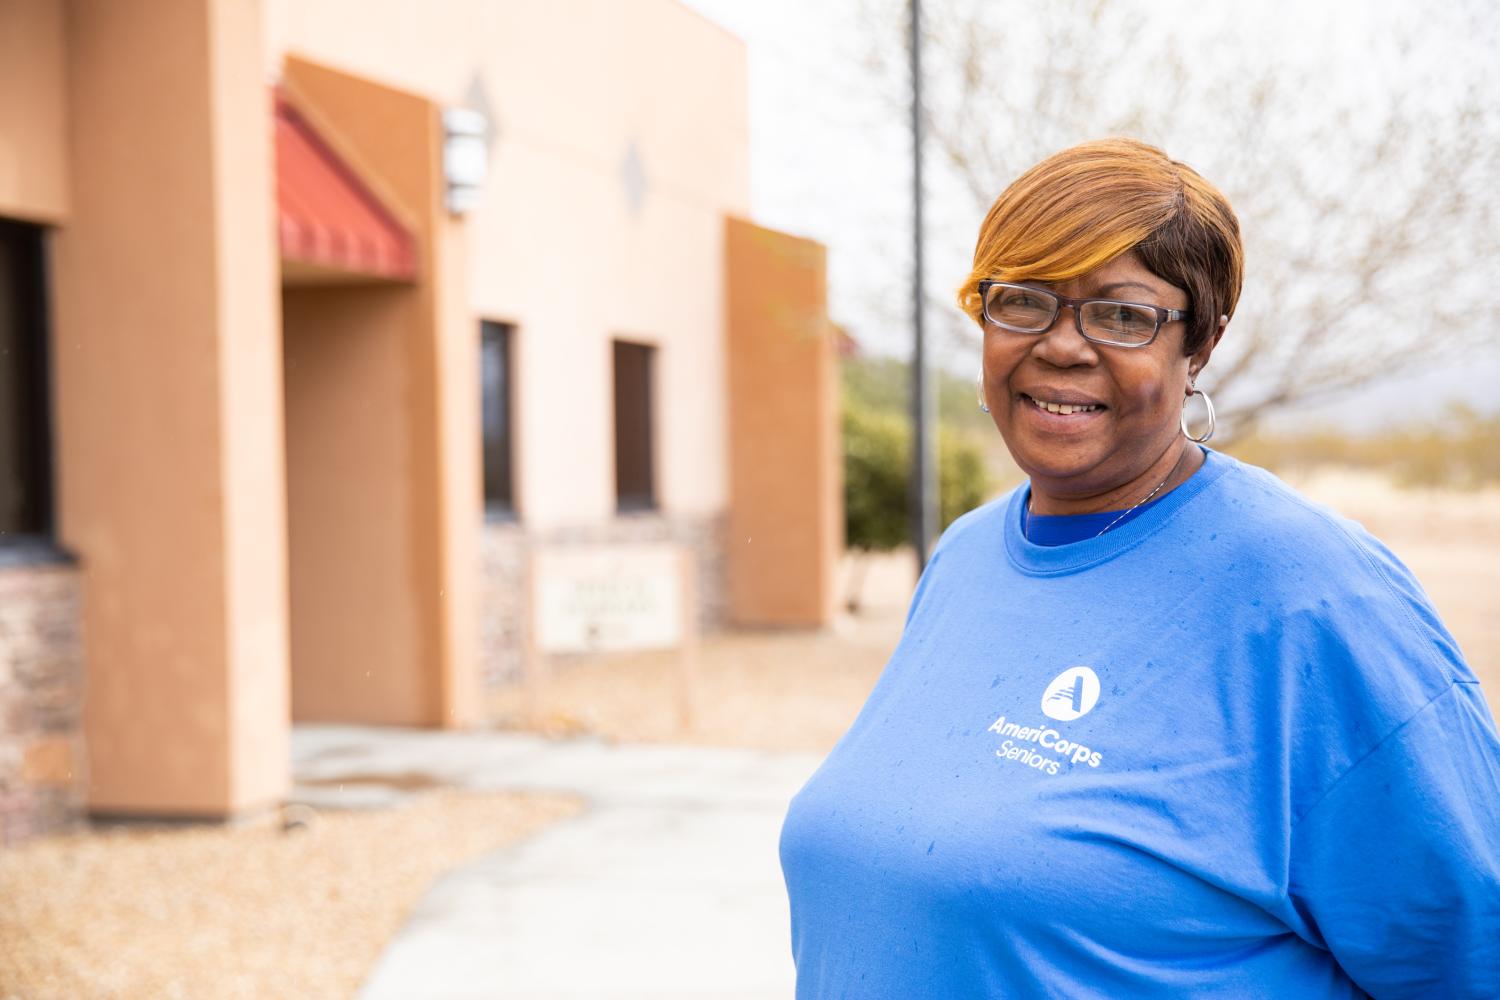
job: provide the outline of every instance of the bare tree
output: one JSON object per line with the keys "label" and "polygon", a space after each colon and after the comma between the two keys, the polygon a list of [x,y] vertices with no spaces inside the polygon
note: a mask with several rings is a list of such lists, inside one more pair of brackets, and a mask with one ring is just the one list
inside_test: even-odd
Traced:
{"label": "bare tree", "polygon": [[[1500,342],[1500,299],[1488,278],[1500,259],[1500,98],[1493,62],[1500,16],[1479,2],[1432,8],[1347,6],[1342,21],[1313,26],[1327,35],[1293,39],[1300,64],[1284,41],[1238,14],[1235,23],[1176,25],[1161,16],[1162,6],[1119,0],[928,0],[924,9],[928,137],[946,173],[930,186],[936,200],[949,202],[946,218],[977,221],[1000,190],[1031,163],[1074,142],[1115,134],[1137,136],[1192,164],[1226,193],[1240,216],[1247,252],[1247,280],[1242,304],[1204,379],[1230,436],[1278,409],[1333,397],[1384,376],[1439,361],[1452,365],[1464,352]],[[896,0],[866,0],[863,19],[872,37],[871,67],[886,90],[903,70],[897,40],[906,5]],[[930,293],[954,328],[963,321],[946,292]]]}

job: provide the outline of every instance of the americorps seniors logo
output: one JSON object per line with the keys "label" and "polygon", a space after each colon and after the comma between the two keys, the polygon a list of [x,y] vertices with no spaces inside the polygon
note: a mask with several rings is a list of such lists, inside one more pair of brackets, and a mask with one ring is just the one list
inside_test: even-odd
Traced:
{"label": "americorps seniors logo", "polygon": [[[1001,714],[986,731],[1004,738],[994,753],[998,759],[1023,765],[1051,777],[1080,766],[1099,768],[1103,763],[1103,753],[1064,736],[1063,732],[1046,724],[1034,725],[1027,720],[1015,721]],[[1080,665],[1067,668],[1046,687],[1040,706],[1048,718],[1064,722],[1072,721],[1090,712],[1099,699],[1101,686],[1099,678],[1092,668]]]}
{"label": "americorps seniors logo", "polygon": [[1060,721],[1072,721],[1088,713],[1098,701],[1101,687],[1099,678],[1089,666],[1073,666],[1062,672],[1048,685],[1042,697],[1041,704],[1042,711],[1050,718]]}

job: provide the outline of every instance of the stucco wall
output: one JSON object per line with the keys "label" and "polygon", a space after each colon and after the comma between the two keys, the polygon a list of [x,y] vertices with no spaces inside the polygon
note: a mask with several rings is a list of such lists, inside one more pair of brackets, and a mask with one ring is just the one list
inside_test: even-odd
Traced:
{"label": "stucco wall", "polygon": [[[377,576],[392,591],[362,605],[351,592],[313,599],[301,649],[327,652],[360,615],[389,614],[391,649],[425,665],[423,677],[386,671],[369,711],[385,720],[463,725],[475,712],[481,569],[477,344],[480,317],[514,323],[517,508],[528,540],[675,537],[698,551],[707,616],[720,617],[727,494],[723,216],[748,210],[746,62],[742,43],[672,0],[612,4],[572,0],[457,0],[423,7],[400,0],[160,0],[149,16],[109,0],[0,1],[0,88],[29,98],[0,106],[0,213],[53,223],[54,367],[59,540],[79,554],[89,684],[85,719],[91,807],[100,812],[221,816],[274,803],[285,789],[290,705],[288,593],[344,586],[360,546],[348,537],[292,532],[293,568],[288,567],[282,376],[297,394],[288,411],[303,423],[357,407],[335,382],[302,383],[315,370],[336,381],[340,364],[367,364],[401,419],[366,426],[334,443],[298,439],[289,463],[296,473],[358,446],[374,453],[361,475],[383,468],[384,506],[358,524],[395,526]],[[358,308],[329,320],[324,292],[292,291],[287,298],[288,362],[305,361],[301,376],[284,370],[275,260],[268,79],[284,78],[341,130],[357,169],[419,235],[421,278],[404,294],[413,303],[364,325]],[[656,345],[657,513],[621,517],[615,512],[611,340],[620,337]],[[493,122],[490,174],[479,210],[462,220],[441,209],[438,105],[482,104]],[[298,690],[303,705],[357,703],[347,649],[338,668]],[[372,334],[361,350],[342,354],[314,341],[356,327]],[[407,92],[375,101],[366,83],[296,59],[297,54]],[[339,515],[325,511],[303,525],[316,533]],[[292,491],[304,512],[329,499]]]}
{"label": "stucco wall", "polygon": [[68,208],[68,175],[64,4],[55,0],[0,0],[0,215],[53,224],[65,218]]}
{"label": "stucco wall", "polygon": [[[365,446],[343,462],[343,481],[292,443],[292,551],[297,717],[462,726],[478,716],[477,603],[481,511],[477,323],[462,300],[468,268],[466,223],[449,215],[442,205],[440,109],[428,98],[290,56],[283,65],[287,96],[416,238],[417,274],[411,283],[293,292],[286,300],[295,304],[286,331],[289,352],[315,344],[297,335],[322,331],[343,339],[342,361],[321,360],[320,381],[303,372],[290,437],[304,432],[324,439],[324,456],[340,447],[340,434]],[[350,613],[367,623],[365,641],[386,644],[376,662],[364,664],[375,687],[347,698],[348,682],[359,678],[358,659],[336,648]],[[306,415],[324,404],[339,407],[339,426],[307,427]],[[357,568],[390,577],[383,585],[356,578]],[[369,512],[349,486],[355,482],[369,487]],[[374,414],[364,427],[351,415],[363,406]],[[346,594],[333,593],[340,580],[348,581]],[[300,548],[326,527],[329,535]],[[323,505],[322,520],[309,513]]]}
{"label": "stucco wall", "polygon": [[835,335],[826,310],[826,252],[822,245],[735,219],[726,220],[731,482],[729,522],[729,602],[732,621],[750,625],[818,626],[831,624],[836,610],[836,573],[844,542],[838,372]]}
{"label": "stucco wall", "polygon": [[289,289],[283,295],[291,616],[292,708],[294,719],[416,725],[435,721],[437,693],[429,675],[433,657],[424,654],[415,556],[420,526],[414,521],[410,459],[414,448],[407,408],[401,404],[409,392],[406,354],[417,305],[415,288],[399,286]]}
{"label": "stucco wall", "polygon": [[144,18],[133,5],[78,0],[68,6],[67,71],[71,215],[54,237],[54,369],[59,535],[85,568],[84,637],[89,679],[85,707],[91,807],[98,811],[220,816],[275,803],[288,782],[286,583],[279,328],[271,222],[270,110],[259,68],[259,26],[251,8],[234,0],[163,0]]}
{"label": "stucco wall", "polygon": [[[610,339],[619,336],[658,345],[658,491],[664,514],[721,515],[727,500],[723,336],[723,215],[748,211],[748,116],[744,44],[672,0],[619,4],[571,0],[494,3],[472,0],[421,6],[393,0],[267,0],[267,70],[275,72],[291,52],[457,105],[482,90],[495,130],[482,206],[464,223],[471,269],[467,306],[472,315],[516,324],[517,507],[528,530],[601,523],[615,517]],[[632,148],[641,170],[640,201],[633,206],[626,177]]]}

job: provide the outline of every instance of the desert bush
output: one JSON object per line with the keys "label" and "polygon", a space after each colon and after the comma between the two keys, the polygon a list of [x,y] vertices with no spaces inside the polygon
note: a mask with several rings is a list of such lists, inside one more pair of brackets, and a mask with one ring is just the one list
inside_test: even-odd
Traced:
{"label": "desert bush", "polygon": [[1485,416],[1462,404],[1455,404],[1435,422],[1368,435],[1352,435],[1327,429],[1294,434],[1260,433],[1237,442],[1231,451],[1242,459],[1279,471],[1303,470],[1322,465],[1338,465],[1382,473],[1401,486],[1473,489],[1500,482],[1500,414]]}

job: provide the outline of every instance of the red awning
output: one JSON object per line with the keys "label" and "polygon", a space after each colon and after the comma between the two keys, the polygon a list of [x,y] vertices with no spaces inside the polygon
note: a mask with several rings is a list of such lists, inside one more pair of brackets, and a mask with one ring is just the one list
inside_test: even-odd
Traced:
{"label": "red awning", "polygon": [[283,259],[348,274],[391,279],[409,279],[415,275],[415,240],[340,157],[318,135],[311,125],[278,93],[275,98],[275,134],[280,248]]}

